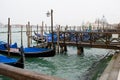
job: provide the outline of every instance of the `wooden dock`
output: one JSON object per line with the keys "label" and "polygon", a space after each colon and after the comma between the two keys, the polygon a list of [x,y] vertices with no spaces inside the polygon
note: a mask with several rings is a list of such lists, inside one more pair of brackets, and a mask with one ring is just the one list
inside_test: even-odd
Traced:
{"label": "wooden dock", "polygon": [[[85,47],[99,48],[110,49],[120,49],[120,32],[79,32],[73,31],[75,32],[66,31],[68,32],[61,32],[59,33],[64,35],[62,40],[60,37],[59,44],[64,45],[78,46]],[[85,36],[89,36],[89,39],[85,40],[84,40],[83,36],[84,38],[85,34],[88,34]],[[117,35],[117,37],[112,36],[114,35]],[[72,37],[69,36],[72,35]],[[71,40],[74,39],[74,41]]]}
{"label": "wooden dock", "polygon": [[[98,32],[92,31],[88,32],[78,31],[59,31],[58,33],[56,32],[53,33],[57,33],[58,38],[56,39],[59,41],[53,43],[56,44],[61,47],[59,48],[61,49],[56,49],[58,50],[62,50],[60,51],[56,51],[58,52],[62,52],[67,51],[67,47],[65,46],[76,46],[77,48],[77,49],[81,50],[79,49],[83,50],[81,48],[87,47],[94,48],[110,49],[120,50],[120,32],[119,32],[120,30],[112,30],[114,31],[108,30],[110,31],[99,31],[101,32],[97,31]],[[53,42],[48,42],[49,45],[53,44],[51,43]]]}
{"label": "wooden dock", "polygon": [[3,75],[11,78],[15,80],[66,80],[64,79],[55,77],[43,74],[42,74],[35,72],[24,69],[18,68],[11,66],[1,63],[0,64],[0,75]]}
{"label": "wooden dock", "polygon": [[118,53],[115,53],[108,65],[99,79],[100,80],[120,80],[120,52],[116,52]]}

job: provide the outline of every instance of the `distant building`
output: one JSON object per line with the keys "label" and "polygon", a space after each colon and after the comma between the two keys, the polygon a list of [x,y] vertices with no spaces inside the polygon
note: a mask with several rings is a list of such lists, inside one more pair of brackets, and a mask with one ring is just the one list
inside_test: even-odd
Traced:
{"label": "distant building", "polygon": [[[84,29],[82,30],[87,30],[92,29],[90,30],[95,30],[102,29],[100,30],[107,29],[112,29],[113,28],[112,24],[109,24],[104,16],[100,19],[96,19],[95,22],[91,23],[90,22],[86,22],[84,25]],[[91,27],[91,28],[90,29],[90,27]]]}

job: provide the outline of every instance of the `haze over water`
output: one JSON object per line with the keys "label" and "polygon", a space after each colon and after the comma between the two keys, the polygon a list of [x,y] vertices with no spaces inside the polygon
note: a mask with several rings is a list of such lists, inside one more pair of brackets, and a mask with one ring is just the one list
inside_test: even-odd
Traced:
{"label": "haze over water", "polygon": [[110,23],[119,23],[120,21],[120,4],[119,6],[120,0],[0,0],[0,22],[4,24],[7,24],[7,18],[10,17],[11,19],[11,24],[22,24],[26,25],[28,21],[32,22],[30,23],[35,25],[39,24],[40,25],[43,20],[47,25],[50,25],[50,16],[49,19],[46,15],[46,13],[52,9],[53,9],[53,15],[54,25],[58,24],[61,25],[70,25],[74,26],[75,25],[79,26],[80,25],[84,22],[85,23],[89,21],[90,22],[94,22],[96,18],[97,19],[101,19],[103,15],[105,16],[109,24]]}

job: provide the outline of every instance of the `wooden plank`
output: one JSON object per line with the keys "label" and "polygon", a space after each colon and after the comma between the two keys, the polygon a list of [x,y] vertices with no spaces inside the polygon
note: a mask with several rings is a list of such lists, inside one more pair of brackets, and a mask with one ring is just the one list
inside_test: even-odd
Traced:
{"label": "wooden plank", "polygon": [[108,80],[117,80],[118,74],[119,74],[120,64],[119,65],[120,59],[120,54],[117,54],[117,57],[113,65],[111,72],[109,74]]}
{"label": "wooden plank", "polygon": [[111,60],[108,65],[99,79],[100,80],[117,80],[118,78],[120,67],[120,63],[119,65],[120,59],[120,54],[115,54]]}
{"label": "wooden plank", "polygon": [[102,44],[98,43],[93,43],[91,44],[87,42],[81,42],[76,44],[76,42],[69,42],[65,41],[65,44],[63,41],[59,41],[60,44],[70,45],[71,46],[77,46],[78,45],[84,47],[98,48],[111,49],[120,49],[120,47],[117,45],[108,45],[104,44],[100,43]]}
{"label": "wooden plank", "polygon": [[64,79],[63,79],[51,76],[46,75],[31,71],[19,68],[18,68],[11,66],[1,63],[0,64],[0,74],[6,76],[7,76],[15,80],[66,80]]}
{"label": "wooden plank", "polygon": [[119,73],[117,79],[118,80],[120,80],[120,71],[119,69]]}
{"label": "wooden plank", "polygon": [[117,56],[115,55],[111,60],[106,68],[99,79],[100,80],[107,80],[108,77],[111,70],[113,66],[113,64],[115,61],[115,59],[113,59]]}

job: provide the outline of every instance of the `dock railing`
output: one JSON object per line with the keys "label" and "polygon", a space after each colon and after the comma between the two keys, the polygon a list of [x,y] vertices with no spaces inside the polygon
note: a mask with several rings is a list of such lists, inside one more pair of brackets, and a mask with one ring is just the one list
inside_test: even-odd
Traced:
{"label": "dock railing", "polygon": [[24,69],[18,68],[11,66],[1,63],[0,64],[0,75],[3,75],[11,78],[15,80],[66,80],[64,79],[59,78],[51,76],[50,76],[43,74],[42,74],[35,72]]}
{"label": "dock railing", "polygon": [[60,43],[61,44],[72,45],[76,46],[77,45],[84,47],[89,47],[100,48],[104,48],[113,49],[111,48],[115,49],[118,49],[120,45],[120,32],[101,32],[103,31],[99,32],[95,32],[95,31],[93,32],[89,31],[91,32],[86,32],[74,31],[70,32],[72,31],[60,31],[60,35],[59,33],[60,37],[59,35],[60,41],[59,39]]}

